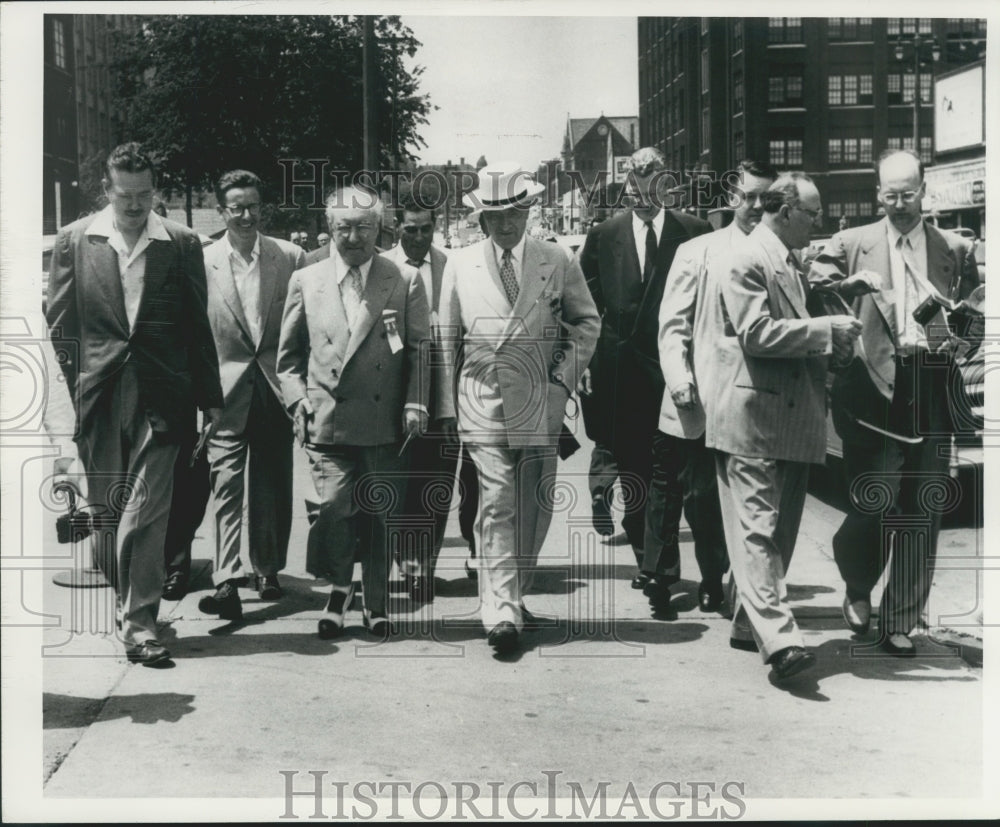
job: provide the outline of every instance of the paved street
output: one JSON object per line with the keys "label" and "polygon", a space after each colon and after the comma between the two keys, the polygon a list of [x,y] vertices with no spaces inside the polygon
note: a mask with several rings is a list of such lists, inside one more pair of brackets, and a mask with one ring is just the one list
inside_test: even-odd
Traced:
{"label": "paved street", "polygon": [[[758,656],[729,649],[727,620],[696,609],[696,569],[688,530],[682,533],[685,576],[673,620],[652,619],[645,601],[629,588],[633,555],[625,544],[601,545],[591,529],[585,482],[589,445],[560,467],[566,494],[547,541],[529,609],[552,619],[550,628],[524,635],[525,651],[508,663],[494,658],[476,618],[476,586],[464,574],[465,551],[453,518],[438,574],[436,603],[417,612],[406,595],[395,594],[393,607],[404,633],[387,644],[377,644],[362,630],[357,601],[344,638],[322,642],[314,632],[328,590],[304,574],[305,517],[298,508],[283,601],[265,604],[244,589],[244,623],[230,624],[201,615],[196,602],[210,587],[211,525],[206,519],[195,548],[197,590],[178,603],[162,603],[163,639],[176,656],[173,669],[129,667],[111,637],[49,628],[44,633],[44,792],[47,797],[208,797],[281,799],[289,770],[296,790],[312,789],[311,770],[351,785],[364,780],[460,782],[534,782],[545,796],[546,772],[560,773],[557,783],[577,782],[589,798],[601,780],[620,798],[630,781],[641,792],[663,781],[740,782],[748,799],[977,798],[982,794],[982,672],[927,637],[917,638],[918,660],[892,660],[850,636],[839,614],[842,595],[828,542],[841,514],[834,503],[810,495],[788,583],[796,614],[818,666],[777,689]],[[931,600],[931,625],[973,623],[978,612],[976,571],[955,567],[939,574]],[[93,629],[109,622],[91,603],[111,600],[110,591],[68,590],[45,584],[46,609]],[[941,555],[973,555],[981,532],[959,525],[943,532]],[[297,798],[295,814],[312,815],[312,799]]]}

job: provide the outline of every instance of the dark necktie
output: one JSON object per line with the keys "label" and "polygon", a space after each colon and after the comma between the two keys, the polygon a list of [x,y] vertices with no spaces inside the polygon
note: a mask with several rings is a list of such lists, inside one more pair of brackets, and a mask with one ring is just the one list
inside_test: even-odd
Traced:
{"label": "dark necktie", "polygon": [[644,222],[646,226],[645,255],[645,260],[642,275],[642,282],[646,283],[652,275],[655,264],[657,249],[657,242],[655,230],[651,219]]}
{"label": "dark necktie", "polygon": [[509,304],[513,307],[517,299],[519,288],[513,264],[511,258],[511,250],[504,250],[502,257],[500,272],[501,279]]}
{"label": "dark necktie", "polygon": [[418,270],[419,270],[422,265],[423,261],[418,261],[411,258],[407,258],[406,263],[411,266]]}

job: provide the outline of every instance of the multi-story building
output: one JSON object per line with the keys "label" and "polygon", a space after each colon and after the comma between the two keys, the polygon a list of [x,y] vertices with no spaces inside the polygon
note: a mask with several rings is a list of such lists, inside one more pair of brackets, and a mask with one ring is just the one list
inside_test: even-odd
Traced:
{"label": "multi-story building", "polygon": [[640,142],[661,148],[671,169],[687,179],[701,175],[722,175],[744,157],[765,158],[781,169],[802,169],[816,179],[824,200],[827,230],[836,230],[842,215],[851,225],[872,220],[877,211],[873,162],[884,149],[896,147],[914,148],[928,165],[935,161],[932,90],[935,77],[985,57],[986,20],[960,18],[690,18],[640,18],[638,22],[639,60]]}
{"label": "multi-story building", "polygon": [[44,233],[50,233],[77,217],[78,212],[88,209],[98,192],[102,164],[110,150],[124,139],[122,115],[115,107],[111,73],[115,32],[133,32],[139,24],[138,16],[95,14],[77,15],[45,14],[44,31],[43,170],[44,182],[43,217]]}

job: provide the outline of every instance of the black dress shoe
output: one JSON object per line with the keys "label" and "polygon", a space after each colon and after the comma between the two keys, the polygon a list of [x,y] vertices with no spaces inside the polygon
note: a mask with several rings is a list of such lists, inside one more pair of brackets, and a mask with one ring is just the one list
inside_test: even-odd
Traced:
{"label": "black dress shoe", "polygon": [[515,625],[509,621],[502,621],[489,632],[488,639],[488,644],[500,655],[510,654],[517,648],[518,640],[518,632]]}
{"label": "black dress shoe", "polygon": [[522,604],[520,606],[522,618],[523,628],[525,631],[538,630],[543,628],[550,627],[554,624],[553,620],[546,618],[540,619],[534,615]]}
{"label": "black dress shoe", "polygon": [[705,584],[700,584],[698,592],[698,601],[700,610],[705,613],[718,611],[722,607],[724,600],[722,587],[712,588],[706,587]]}
{"label": "black dress shoe", "polygon": [[203,597],[199,602],[199,610],[207,614],[217,614],[221,619],[230,620],[238,620],[242,618],[242,607],[235,581],[229,580],[219,586],[214,595]]}
{"label": "black dress shoe", "polygon": [[592,523],[595,530],[599,534],[606,537],[611,536],[615,533],[614,524],[609,505],[606,491],[598,491],[593,495],[592,502]]}
{"label": "black dress shoe", "polygon": [[174,601],[179,601],[186,595],[188,588],[188,579],[183,571],[173,571],[168,573],[163,586],[162,595],[163,599]]}
{"label": "black dress shoe", "polygon": [[264,575],[255,577],[255,587],[261,599],[271,601],[280,599],[283,595],[283,590],[279,583],[277,575]]}
{"label": "black dress shoe", "polygon": [[729,643],[730,647],[737,650],[751,652],[759,652],[759,648],[754,640],[747,640],[731,637]]}
{"label": "black dress shoe", "polygon": [[651,606],[660,611],[666,610],[670,606],[671,593],[670,591],[671,579],[661,575],[650,575],[643,589],[643,593],[649,600]]}
{"label": "black dress shoe", "polygon": [[353,582],[347,592],[336,589],[332,590],[325,610],[326,614],[318,623],[318,634],[321,639],[331,639],[338,636],[342,632],[344,625],[344,617],[353,600],[355,590]]}
{"label": "black dress shoe", "polygon": [[433,579],[423,575],[411,575],[407,577],[407,589],[410,595],[411,599],[420,604],[432,602],[434,598],[434,594]]}
{"label": "black dress shoe", "polygon": [[768,660],[772,667],[772,671],[777,679],[784,679],[796,674],[813,665],[816,659],[814,655],[801,646],[790,646],[775,652]]}
{"label": "black dress shoe", "polygon": [[171,658],[170,652],[156,640],[148,640],[140,643],[126,646],[126,655],[129,662],[138,663],[147,666],[165,662]]}
{"label": "black dress shoe", "polygon": [[385,640],[396,633],[396,627],[389,619],[383,616],[368,616],[366,612],[363,619],[364,626],[370,631],[373,636]]}
{"label": "black dress shoe", "polygon": [[898,657],[914,657],[916,654],[916,649],[909,637],[901,633],[886,635],[880,643],[882,649],[889,654]]}
{"label": "black dress shoe", "polygon": [[649,580],[649,576],[644,573],[640,572],[631,580],[631,586],[633,589],[640,590],[644,589]]}

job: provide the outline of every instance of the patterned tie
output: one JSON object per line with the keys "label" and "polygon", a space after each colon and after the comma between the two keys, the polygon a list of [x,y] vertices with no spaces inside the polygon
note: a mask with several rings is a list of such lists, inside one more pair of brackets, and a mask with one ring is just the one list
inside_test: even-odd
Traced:
{"label": "patterned tie", "polygon": [[361,276],[359,268],[353,266],[349,268],[347,276],[341,284],[341,294],[345,307],[350,331],[354,330],[360,312],[362,301]]}
{"label": "patterned tie", "polygon": [[652,275],[655,264],[657,249],[657,242],[655,230],[651,219],[644,222],[646,227],[645,254],[645,258],[642,275],[642,282],[646,283]]}
{"label": "patterned tie", "polygon": [[519,291],[519,287],[513,264],[510,250],[504,250],[502,257],[500,272],[501,279],[508,301],[512,308],[516,301]]}

